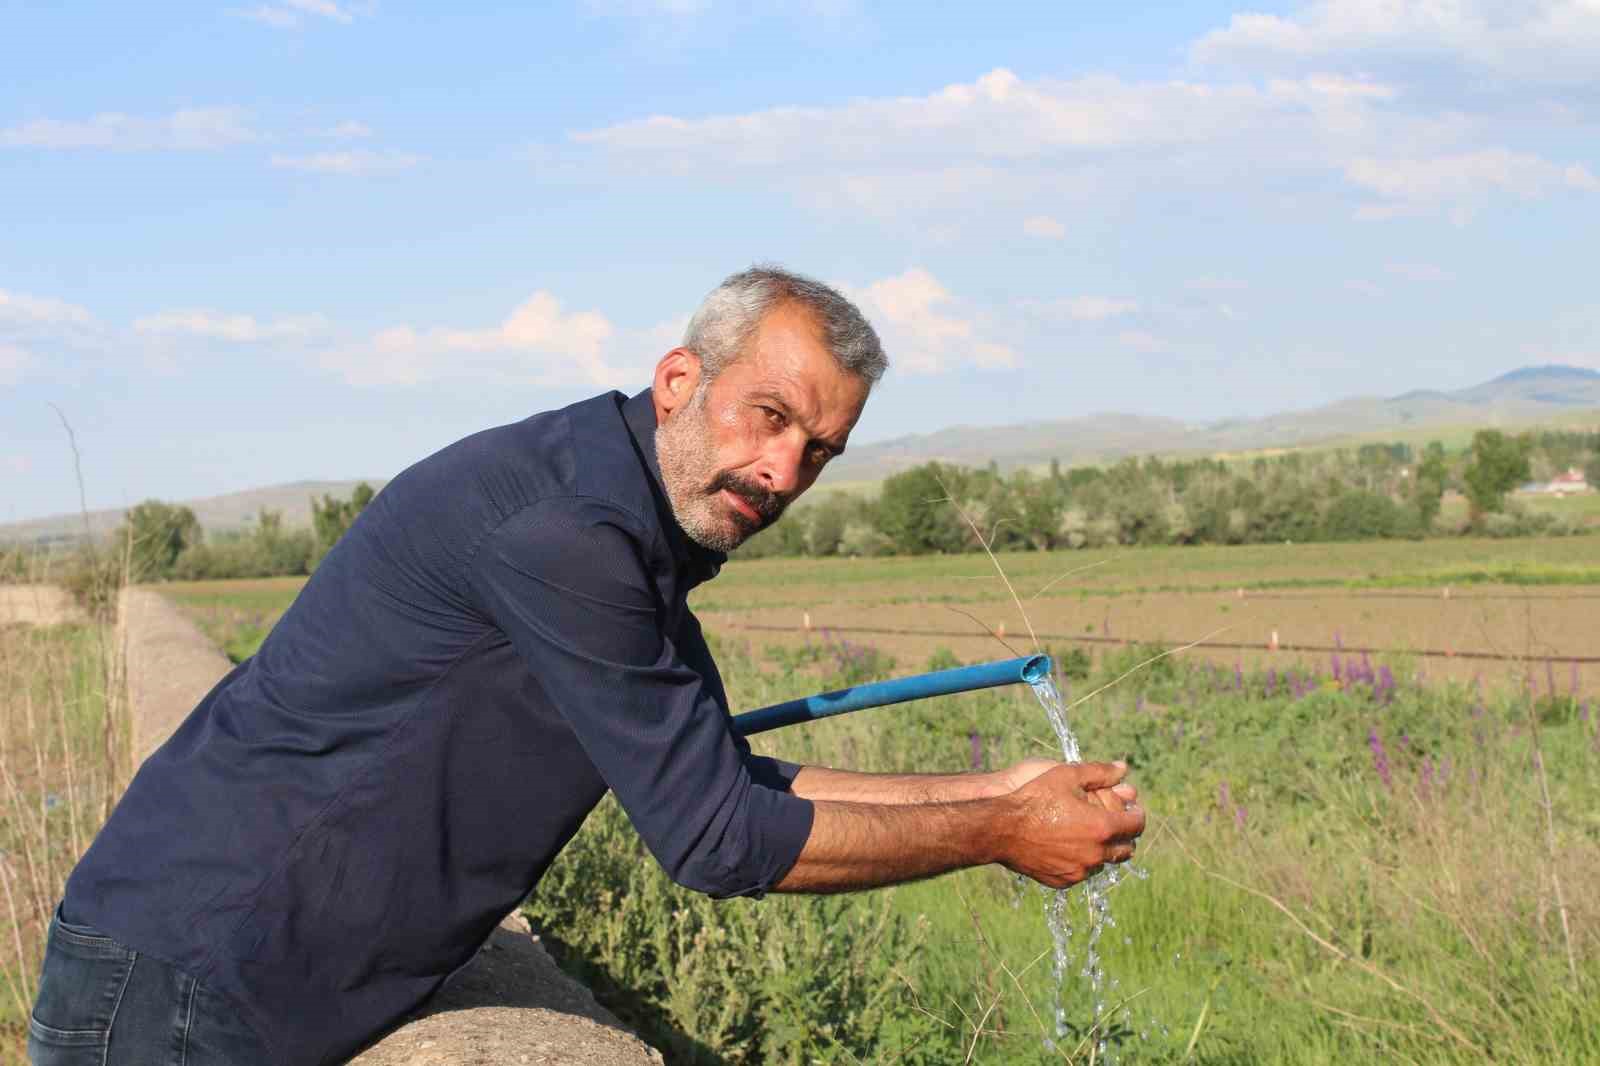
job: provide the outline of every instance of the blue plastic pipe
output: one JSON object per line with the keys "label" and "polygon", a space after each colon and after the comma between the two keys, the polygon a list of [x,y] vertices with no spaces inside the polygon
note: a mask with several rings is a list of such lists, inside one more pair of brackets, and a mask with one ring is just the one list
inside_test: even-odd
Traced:
{"label": "blue plastic pipe", "polygon": [[1035,655],[944,670],[866,684],[789,701],[741,714],[733,717],[733,728],[741,735],[748,736],[786,726],[868,708],[1016,683],[1032,683],[1050,676],[1052,665],[1049,655]]}

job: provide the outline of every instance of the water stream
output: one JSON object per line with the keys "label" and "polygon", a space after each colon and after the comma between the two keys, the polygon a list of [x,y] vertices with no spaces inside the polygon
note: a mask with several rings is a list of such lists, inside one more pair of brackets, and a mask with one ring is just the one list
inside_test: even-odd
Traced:
{"label": "water stream", "polygon": [[[1107,998],[1115,993],[1117,982],[1108,980],[1100,950],[1100,940],[1107,929],[1116,927],[1110,906],[1109,892],[1132,867],[1110,863],[1082,883],[1086,913],[1081,967],[1076,975],[1087,983],[1092,1011],[1089,1030],[1095,1043],[1095,1061],[1112,1062],[1108,1040],[1114,1008]],[[1069,889],[1047,890],[1045,913],[1053,944],[1053,976],[1052,1011],[1055,1039],[1046,1038],[1046,1046],[1054,1049],[1057,1042],[1073,1034],[1062,997],[1072,963],[1072,942],[1075,932],[1068,915]],[[1068,722],[1065,701],[1049,675],[1030,683],[1058,738],[1065,762],[1082,762],[1080,746]],[[1145,876],[1142,870],[1134,870],[1136,876]]]}

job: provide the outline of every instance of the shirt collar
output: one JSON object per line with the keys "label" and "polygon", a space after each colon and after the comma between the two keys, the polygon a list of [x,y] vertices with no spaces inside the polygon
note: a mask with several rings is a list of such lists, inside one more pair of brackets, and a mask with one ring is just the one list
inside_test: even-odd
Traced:
{"label": "shirt collar", "polygon": [[706,548],[689,538],[674,517],[661,473],[656,447],[656,430],[658,426],[652,390],[646,389],[623,403],[622,412],[637,449],[650,473],[657,509],[675,558],[689,567],[696,584],[715,576],[727,558],[726,554]]}

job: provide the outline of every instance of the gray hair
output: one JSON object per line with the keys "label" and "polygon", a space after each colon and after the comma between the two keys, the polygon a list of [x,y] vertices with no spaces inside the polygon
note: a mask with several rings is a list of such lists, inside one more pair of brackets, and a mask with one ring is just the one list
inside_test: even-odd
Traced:
{"label": "gray hair", "polygon": [[689,322],[682,345],[699,355],[705,380],[712,379],[741,355],[767,313],[778,305],[789,302],[800,304],[815,314],[821,326],[825,344],[841,368],[865,381],[869,387],[878,381],[889,365],[876,332],[852,302],[825,284],[769,264],[761,264],[730,276],[706,297]]}

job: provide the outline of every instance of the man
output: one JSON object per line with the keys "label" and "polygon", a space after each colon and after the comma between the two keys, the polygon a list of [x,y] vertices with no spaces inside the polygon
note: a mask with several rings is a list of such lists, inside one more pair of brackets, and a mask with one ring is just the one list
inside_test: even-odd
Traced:
{"label": "man", "polygon": [[867,776],[758,758],[731,732],[722,684],[685,597],[745,538],[773,521],[843,449],[885,361],[876,334],[849,302],[822,284],[760,267],[729,278],[698,310],[681,345],[659,359],[651,389],[631,399],[612,393],[465,439],[405,471],[378,496],[328,556],[255,657],[233,670],[143,768],[70,880],[52,932],[29,1044],[37,1066],[71,1062],[90,1047],[98,1064],[338,1063],[430,995],[527,893],[609,787],[657,859],[680,884],[719,896],[865,888],[995,861],[1054,886],[1129,857],[1144,823],[1119,767],[1030,761],[996,775]]}

